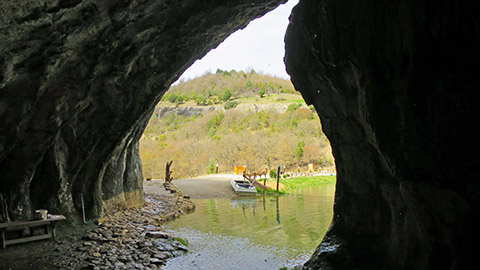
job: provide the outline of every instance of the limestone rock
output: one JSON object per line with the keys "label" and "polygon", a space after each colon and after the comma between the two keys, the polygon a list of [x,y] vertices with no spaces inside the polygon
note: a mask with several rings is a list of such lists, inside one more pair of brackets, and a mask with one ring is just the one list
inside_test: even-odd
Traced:
{"label": "limestone rock", "polygon": [[308,104],[313,104],[321,119],[323,129],[331,143],[338,173],[333,222],[325,238],[312,257],[305,265],[305,269],[470,269],[477,264],[475,250],[480,229],[472,223],[479,211],[479,159],[479,129],[472,129],[479,125],[479,100],[476,96],[480,85],[477,75],[471,68],[477,66],[480,59],[480,20],[471,12],[480,8],[475,1],[411,1],[390,2],[345,0],[303,0],[293,11],[286,37],[286,65],[296,89],[300,91]]}
{"label": "limestone rock", "polygon": [[83,193],[87,219],[97,217],[108,207],[140,203],[143,199],[141,165],[138,153],[138,141],[157,103],[170,85],[196,60],[218,45],[235,30],[245,27],[250,21],[273,9],[286,0],[182,1],[101,1],[8,0],[0,2],[0,97],[0,190],[6,197],[12,220],[30,218],[33,209],[47,209],[51,212],[66,214],[70,219],[81,216],[81,197]]}

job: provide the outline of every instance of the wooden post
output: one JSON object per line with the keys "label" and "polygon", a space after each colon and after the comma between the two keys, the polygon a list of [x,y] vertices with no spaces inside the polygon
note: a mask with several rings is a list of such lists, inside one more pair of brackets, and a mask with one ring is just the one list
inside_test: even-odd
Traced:
{"label": "wooden post", "polygon": [[268,167],[267,165],[265,171],[264,185],[266,188],[266,183],[268,172]]}
{"label": "wooden post", "polygon": [[216,173],[217,175],[219,171],[219,167],[218,166],[220,165],[216,164]]}
{"label": "wooden post", "polygon": [[278,165],[277,170],[277,181],[276,190],[278,194],[279,188],[279,181],[280,175],[281,165]]}
{"label": "wooden post", "polygon": [[0,195],[0,222],[10,222],[10,219],[8,213],[8,206],[6,200],[2,194],[1,192]]}
{"label": "wooden post", "polygon": [[1,230],[0,228],[1,232],[2,244],[2,248],[5,249],[6,247],[6,228],[2,228]]}
{"label": "wooden post", "polygon": [[82,211],[83,223],[86,224],[85,209],[83,194],[83,193],[80,194],[81,198],[81,203]]}
{"label": "wooden post", "polygon": [[166,166],[165,181],[166,183],[170,183],[173,179],[172,174],[172,170],[171,172],[170,168],[173,162],[173,160],[169,161],[167,161]]}

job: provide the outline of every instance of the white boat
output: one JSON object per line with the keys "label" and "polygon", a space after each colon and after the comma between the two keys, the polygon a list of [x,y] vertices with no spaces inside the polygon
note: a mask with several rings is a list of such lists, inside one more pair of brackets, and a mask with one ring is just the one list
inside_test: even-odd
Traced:
{"label": "white boat", "polygon": [[237,195],[241,196],[256,195],[257,192],[255,187],[253,183],[249,182],[248,180],[242,179],[232,179],[231,181],[231,185]]}

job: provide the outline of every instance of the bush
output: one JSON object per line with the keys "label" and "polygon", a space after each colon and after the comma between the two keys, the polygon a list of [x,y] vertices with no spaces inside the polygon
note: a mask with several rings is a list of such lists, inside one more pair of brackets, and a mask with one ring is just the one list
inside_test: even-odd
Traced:
{"label": "bush", "polygon": [[223,94],[221,98],[222,100],[223,101],[228,101],[230,99],[232,95],[230,90],[226,88],[223,90]]}
{"label": "bush", "polygon": [[195,98],[195,101],[197,105],[203,106],[207,105],[207,99],[204,97],[199,97]]}
{"label": "bush", "polygon": [[228,101],[224,103],[224,108],[227,110],[234,108],[239,104],[235,101]]}
{"label": "bush", "polygon": [[176,106],[177,106],[184,103],[184,100],[182,96],[181,95],[177,95],[179,96],[176,96],[176,98],[174,102]]}
{"label": "bush", "polygon": [[276,179],[277,175],[276,171],[274,170],[272,170],[269,172],[270,178],[275,179]]}
{"label": "bush", "polygon": [[287,109],[287,112],[293,112],[295,111],[303,105],[300,103],[293,103],[289,105]]}
{"label": "bush", "polygon": [[175,93],[169,93],[165,94],[162,98],[162,100],[164,100],[168,101],[172,103],[176,103],[175,102],[178,97],[179,96]]}
{"label": "bush", "polygon": [[259,94],[260,98],[263,98],[265,94],[265,90],[263,89],[261,89],[258,94]]}

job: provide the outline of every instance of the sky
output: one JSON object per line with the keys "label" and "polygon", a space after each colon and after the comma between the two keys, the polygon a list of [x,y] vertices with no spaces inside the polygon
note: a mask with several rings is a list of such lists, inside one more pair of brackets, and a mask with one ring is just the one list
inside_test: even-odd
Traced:
{"label": "sky", "polygon": [[289,22],[288,18],[292,9],[298,2],[298,0],[290,0],[285,4],[281,5],[271,12],[249,23],[247,27],[232,34],[222,43],[215,49],[210,51],[206,56],[198,60],[183,73],[179,79],[188,80],[200,76],[206,72],[215,73],[217,69],[227,70],[248,71],[253,69],[257,72],[261,72],[283,78],[290,78],[285,70],[285,66],[283,62],[284,52],[284,36]]}

